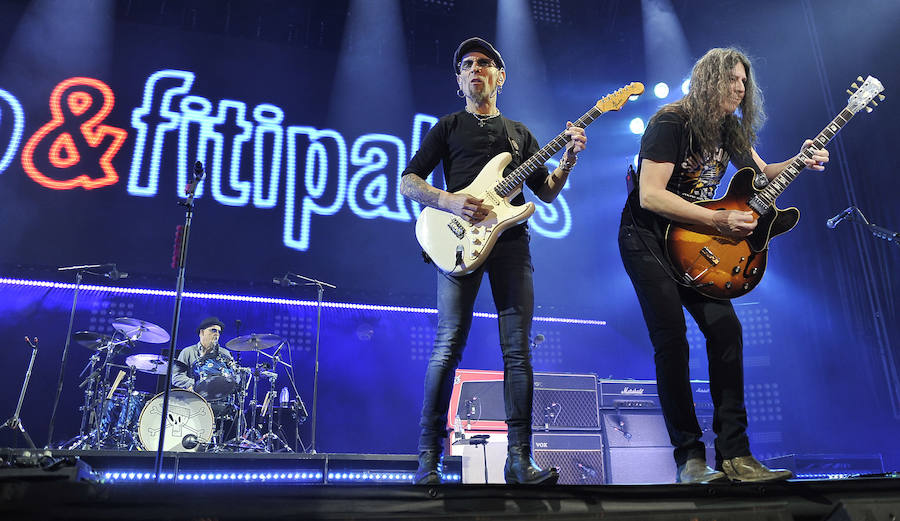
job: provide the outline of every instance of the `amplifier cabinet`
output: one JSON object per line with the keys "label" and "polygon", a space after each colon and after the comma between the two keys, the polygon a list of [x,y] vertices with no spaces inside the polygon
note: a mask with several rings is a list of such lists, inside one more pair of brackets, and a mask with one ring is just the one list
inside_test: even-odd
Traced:
{"label": "amplifier cabinet", "polygon": [[595,485],[604,483],[603,442],[601,433],[571,432],[541,433],[535,432],[533,436],[532,450],[535,460],[541,468],[555,467],[559,468],[560,476],[559,483],[570,485]]}
{"label": "amplifier cabinet", "polygon": [[[663,417],[660,410],[628,410],[602,409],[601,414],[605,453],[606,484],[619,484],[672,483],[675,479],[676,466],[673,457],[673,451]],[[711,431],[712,417],[699,415],[698,420],[704,433],[707,462],[712,465],[715,457]]]}
{"label": "amplifier cabinet", "polygon": [[[533,429],[543,431],[577,430],[597,431],[600,427],[596,376],[591,374],[545,373],[534,373],[532,420]],[[479,431],[506,431],[502,371],[495,371],[457,369],[455,377],[448,417],[448,428],[469,432]]]}

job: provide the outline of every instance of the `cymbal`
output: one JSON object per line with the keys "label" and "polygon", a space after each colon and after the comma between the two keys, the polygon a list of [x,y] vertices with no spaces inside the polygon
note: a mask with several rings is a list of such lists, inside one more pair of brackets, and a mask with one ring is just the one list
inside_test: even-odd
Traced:
{"label": "cymbal", "polygon": [[226,348],[235,351],[258,351],[267,349],[276,346],[284,341],[280,336],[273,334],[251,334],[232,339],[226,343]]}
{"label": "cymbal", "polygon": [[107,344],[111,338],[109,335],[104,335],[100,333],[89,331],[80,331],[73,334],[73,338],[76,343],[93,351],[96,351]]}
{"label": "cymbal", "polygon": [[163,329],[155,324],[131,317],[121,317],[113,320],[112,324],[114,329],[122,333],[127,337],[133,340],[150,343],[164,343],[169,341],[170,335]]}
{"label": "cymbal", "polygon": [[[168,359],[164,356],[145,353],[140,353],[126,357],[126,363],[127,365],[145,373],[161,375],[166,374],[167,370]],[[180,361],[176,360],[172,363],[174,368],[180,370],[187,370],[188,366]]]}

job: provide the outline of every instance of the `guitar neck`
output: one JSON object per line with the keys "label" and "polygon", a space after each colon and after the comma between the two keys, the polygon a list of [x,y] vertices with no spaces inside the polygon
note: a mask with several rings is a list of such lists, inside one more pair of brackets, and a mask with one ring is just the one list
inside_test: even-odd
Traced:
{"label": "guitar neck", "polygon": [[855,114],[848,106],[837,115],[813,140],[813,144],[805,149],[780,173],[774,178],[759,192],[751,199],[750,206],[760,214],[770,207],[774,206],[776,198],[781,195],[790,183],[794,181],[806,167],[805,160],[812,158],[814,151],[822,149],[832,140],[843,127]]}
{"label": "guitar neck", "polygon": [[[567,144],[568,139],[564,131],[563,131],[531,157],[523,163],[508,176],[500,180],[493,190],[500,196],[507,197],[521,186],[524,182],[537,168],[545,163]],[[598,118],[603,112],[594,106],[572,124],[584,128],[585,128]]]}

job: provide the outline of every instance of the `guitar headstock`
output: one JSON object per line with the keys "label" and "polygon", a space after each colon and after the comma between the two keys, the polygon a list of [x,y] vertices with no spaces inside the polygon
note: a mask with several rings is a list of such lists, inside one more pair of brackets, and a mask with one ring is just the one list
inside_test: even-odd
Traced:
{"label": "guitar headstock", "polygon": [[863,82],[861,86],[855,82],[850,85],[855,91],[847,90],[847,92],[850,96],[848,103],[848,110],[855,113],[864,108],[869,112],[873,112],[873,107],[866,106],[871,103],[875,108],[879,104],[875,101],[876,95],[881,102],[886,98],[881,92],[885,89],[880,81],[876,78],[869,76],[864,81],[860,75],[857,79],[858,82]]}
{"label": "guitar headstock", "polygon": [[632,96],[639,95],[644,92],[644,85],[639,82],[633,82],[600,99],[596,104],[596,108],[601,112],[618,111],[628,100]]}

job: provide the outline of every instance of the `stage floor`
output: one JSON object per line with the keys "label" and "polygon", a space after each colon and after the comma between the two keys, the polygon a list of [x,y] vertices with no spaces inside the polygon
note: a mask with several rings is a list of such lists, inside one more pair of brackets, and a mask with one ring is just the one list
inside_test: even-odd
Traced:
{"label": "stage floor", "polygon": [[[28,451],[6,451],[5,461],[15,455],[19,465],[0,469],[0,515],[4,519],[150,520],[329,519],[511,519],[716,520],[841,521],[897,519],[900,514],[900,479],[891,475],[816,481],[811,480],[766,484],[552,486],[541,488],[516,486],[447,484],[427,487],[408,485],[409,474],[415,467],[414,455],[304,454],[167,454],[164,465],[165,482],[157,483],[145,469],[153,470],[154,454],[116,453],[96,451],[53,451],[53,459],[45,459],[36,466],[29,466]],[[454,472],[459,458],[448,458],[449,473]]]}

